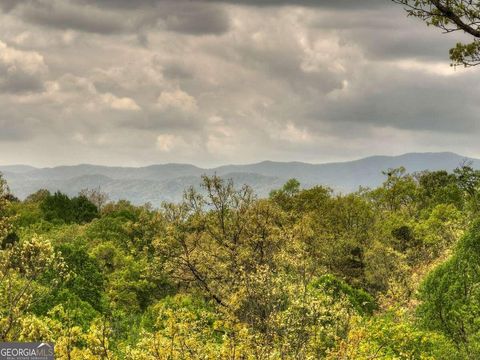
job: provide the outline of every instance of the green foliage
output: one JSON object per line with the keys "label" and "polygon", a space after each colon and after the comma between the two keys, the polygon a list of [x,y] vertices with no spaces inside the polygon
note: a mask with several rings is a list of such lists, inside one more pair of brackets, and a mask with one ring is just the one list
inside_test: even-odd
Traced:
{"label": "green foliage", "polygon": [[362,315],[372,315],[374,311],[378,309],[375,299],[368,293],[362,289],[356,289],[344,282],[329,274],[321,276],[318,280],[311,283],[310,286],[319,289],[324,289],[331,292],[335,298],[346,298],[357,312]]}
{"label": "green foliage", "polygon": [[28,195],[24,202],[27,203],[40,203],[42,202],[47,198],[51,196],[51,192],[45,189],[41,189],[30,195]]}
{"label": "green foliage", "polygon": [[423,207],[431,207],[437,204],[451,204],[460,209],[462,209],[464,205],[464,200],[462,194],[462,186],[455,175],[447,172],[448,171],[436,171],[432,172],[427,172],[420,174],[419,179],[420,192],[419,196],[421,199]]}
{"label": "green foliage", "polygon": [[4,238],[8,235],[11,230],[11,220],[9,216],[7,206],[8,208],[9,201],[7,197],[9,190],[5,180],[3,178],[0,172],[0,240],[3,243]]}
{"label": "green foliage", "polygon": [[300,193],[300,183],[295,179],[289,179],[284,185],[281,189],[275,190],[270,191],[270,199],[275,202],[285,210],[289,210],[293,204],[292,199],[294,197]]}
{"label": "green foliage", "polygon": [[70,198],[66,195],[57,191],[55,194],[46,196],[43,200],[40,206],[43,213],[44,217],[47,221],[62,221],[66,223],[70,223],[74,221],[75,216],[71,202]]}
{"label": "green foliage", "polygon": [[[272,191],[268,199],[258,199],[249,187],[235,188],[232,182],[215,177],[204,177],[202,192],[189,188],[182,203],[164,204],[161,209],[133,205],[125,201],[105,203],[106,198],[95,191],[84,191],[82,195],[72,198],[60,193],[38,192],[21,203],[9,196],[0,196],[0,300],[0,341],[55,341],[59,359],[133,359],[137,360],[210,359],[463,359],[479,355],[478,300],[480,252],[477,248],[480,225],[459,241],[478,214],[480,173],[465,165],[452,173],[442,171],[408,174],[403,168],[387,170],[383,186],[341,196],[322,186],[305,189],[293,178],[280,189]],[[2,181],[1,194],[8,195],[6,184]]]}
{"label": "green foliage", "polygon": [[96,205],[94,204],[84,196],[79,196],[71,199],[71,207],[73,210],[74,218],[73,216],[74,221],[80,224],[87,223],[98,217],[98,210]]}
{"label": "green foliage", "polygon": [[354,319],[351,330],[347,339],[341,341],[336,349],[330,353],[327,359],[354,359],[358,360],[377,359],[414,359],[437,360],[449,360],[462,359],[453,344],[440,334],[423,330],[414,325],[405,315],[404,311],[392,310],[380,316],[366,319]]}
{"label": "green foliage", "polygon": [[453,256],[434,270],[425,280],[420,290],[420,298],[422,302],[418,311],[426,326],[431,329],[440,331],[457,344],[464,353],[476,357],[480,356],[480,325],[478,321],[480,314],[480,224],[477,223],[458,245]]}
{"label": "green foliage", "polygon": [[101,269],[96,260],[89,255],[86,250],[69,244],[58,246],[57,250],[62,254],[63,259],[69,270],[70,274],[69,278],[62,286],[73,294],[83,301],[88,302],[96,311],[101,311],[103,306],[104,277]]}
{"label": "green foliage", "polygon": [[[51,243],[46,240],[39,238],[34,238],[19,242],[13,246],[0,250],[0,300],[0,340],[5,341],[11,340],[16,338],[16,334],[19,330],[19,324],[24,314],[31,309],[34,302],[40,300],[62,282],[66,273],[66,269],[60,254],[55,252]],[[49,271],[53,271],[58,275],[46,286],[42,286],[41,281],[44,274]]]}
{"label": "green foliage", "polygon": [[48,221],[54,222],[73,223],[75,222],[80,224],[87,223],[98,217],[98,212],[97,207],[84,196],[80,196],[70,199],[67,195],[57,192],[54,194],[45,196],[41,203],[40,208],[42,210],[44,218]]}

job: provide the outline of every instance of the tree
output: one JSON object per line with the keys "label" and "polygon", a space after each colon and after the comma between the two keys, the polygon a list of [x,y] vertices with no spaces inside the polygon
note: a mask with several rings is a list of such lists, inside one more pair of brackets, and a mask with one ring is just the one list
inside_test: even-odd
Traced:
{"label": "tree", "polygon": [[291,210],[291,207],[293,204],[292,198],[299,193],[300,189],[300,183],[294,178],[289,180],[285,183],[281,189],[270,191],[270,198],[279,205],[286,210]]}
{"label": "tree", "polygon": [[153,317],[153,332],[144,332],[136,347],[127,351],[127,359],[132,360],[167,360],[184,359],[189,360],[214,358],[219,352],[224,330],[219,323],[220,317],[213,306],[198,298],[185,295],[178,295],[174,297],[168,297],[156,304],[151,310]]}
{"label": "tree", "polygon": [[250,269],[260,262],[266,263],[271,260],[271,253],[277,250],[275,243],[278,239],[271,237],[270,225],[274,223],[273,218],[277,215],[270,205],[263,203],[255,203],[252,191],[248,186],[236,191],[231,181],[227,182],[218,177],[204,177],[203,185],[207,193],[204,198],[192,189],[186,194],[185,200],[181,205],[166,204],[165,215],[170,223],[166,237],[156,242],[155,247],[160,256],[167,259],[167,268],[184,283],[198,286],[220,305],[227,306],[229,296],[236,291],[236,287],[241,280],[240,272],[244,269]]}
{"label": "tree", "polygon": [[372,191],[369,195],[370,198],[375,201],[379,208],[392,212],[398,211],[403,209],[411,213],[414,210],[417,193],[417,185],[412,175],[408,174],[403,166],[399,168],[391,169],[381,172],[387,177],[382,186]]}
{"label": "tree", "polygon": [[79,194],[79,197],[83,197],[82,196],[86,198],[98,208],[96,209],[100,212],[107,203],[109,199],[109,197],[107,193],[101,191],[100,187],[93,189],[82,189]]}
{"label": "tree", "polygon": [[82,224],[90,222],[99,216],[99,211],[96,205],[91,202],[87,197],[81,195],[72,199],[71,200],[71,204],[74,220],[76,223]]}
{"label": "tree", "polygon": [[417,310],[427,329],[439,331],[454,342],[461,352],[469,355],[465,358],[480,358],[480,325],[478,321],[480,314],[480,223],[476,223],[471,230],[459,243],[453,256],[430,273],[420,288],[420,298],[423,302]]}
{"label": "tree", "polygon": [[458,43],[450,51],[450,57],[454,65],[474,66],[480,64],[480,0],[393,0],[394,2],[404,6],[409,16],[413,16],[419,18],[428,24],[441,29],[446,33],[461,31],[474,38],[470,43]]}
{"label": "tree", "polygon": [[69,224],[75,222],[81,224],[87,223],[98,217],[99,213],[97,207],[83,195],[70,199],[67,195],[57,191],[54,195],[48,194],[41,203],[40,207],[46,220],[55,222],[58,221]]}
{"label": "tree", "polygon": [[4,242],[2,241],[7,237],[11,230],[11,220],[7,212],[7,206],[9,202],[7,196],[9,192],[6,182],[3,178],[0,172],[0,244]]}
{"label": "tree", "polygon": [[451,342],[439,333],[423,330],[414,324],[405,312],[401,310],[390,310],[384,314],[371,318],[361,319],[356,317],[352,319],[351,327],[347,338],[338,342],[338,347],[327,356],[327,360],[346,359],[350,360],[389,359],[413,359],[436,360],[458,360],[462,359]]}
{"label": "tree", "polygon": [[402,168],[388,170],[386,180],[380,188],[342,195],[320,186],[304,190],[294,179],[265,199],[258,199],[249,187],[235,188],[232,182],[216,177],[204,177],[203,191],[187,190],[184,201],[178,204],[166,204],[159,210],[122,201],[106,204],[99,215],[96,206],[85,196],[72,197],[43,191],[22,202],[12,202],[4,181],[0,188],[0,228],[4,237],[0,250],[0,341],[54,341],[58,359],[127,359],[131,360],[222,359],[238,360],[305,359],[480,359],[480,225],[475,226],[467,237],[462,235],[478,217],[480,199],[480,172],[466,165],[451,173],[440,171],[409,174]]}
{"label": "tree", "polygon": [[[50,242],[40,238],[37,237],[21,242],[12,247],[0,250],[0,341],[15,340],[17,337],[16,332],[20,320],[32,306],[37,301],[38,301],[55,287],[63,278],[66,273],[65,265],[59,254],[55,252]],[[51,271],[57,274],[56,278],[48,282],[48,286],[41,281],[45,273]]]}
{"label": "tree", "polygon": [[51,195],[50,191],[45,189],[39,189],[39,190],[32,194],[26,197],[25,202],[28,203],[39,203],[43,201]]}
{"label": "tree", "polygon": [[[68,267],[70,274],[69,278],[65,282],[59,290],[67,289],[68,291],[77,296],[83,301],[87,302],[95,309],[100,311],[103,305],[102,300],[102,295],[104,280],[101,270],[95,259],[88,254],[84,248],[80,248],[69,244],[58,246],[57,250],[61,253],[65,263]],[[56,275],[52,273],[52,278]],[[50,308],[54,308],[49,304]]]}
{"label": "tree", "polygon": [[72,208],[70,199],[67,195],[60,192],[56,192],[55,194],[46,196],[42,202],[40,206],[46,220],[49,221],[59,220],[64,222],[69,223],[73,222],[75,215]]}
{"label": "tree", "polygon": [[471,164],[466,163],[461,166],[455,169],[454,173],[456,177],[458,186],[464,195],[465,205],[466,209],[471,211],[474,216],[480,211],[480,171],[472,168]]}
{"label": "tree", "polygon": [[419,191],[419,195],[422,207],[425,208],[433,207],[439,204],[452,204],[461,209],[464,204],[464,196],[458,180],[455,174],[449,173],[443,169],[439,171],[426,171],[419,174],[418,181],[420,187]]}

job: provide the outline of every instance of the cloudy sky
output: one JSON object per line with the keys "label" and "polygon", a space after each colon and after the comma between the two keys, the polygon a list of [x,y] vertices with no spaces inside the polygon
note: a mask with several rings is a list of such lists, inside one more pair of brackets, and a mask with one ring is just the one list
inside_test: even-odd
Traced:
{"label": "cloudy sky", "polygon": [[269,160],[318,162],[347,160],[375,154],[398,154],[414,151],[454,151],[464,155],[479,157],[480,69],[450,68],[448,50],[457,40],[406,16],[401,8],[387,0],[282,0],[211,0],[0,0],[0,164],[22,163],[43,166],[84,163],[115,165],[138,165],[173,162],[192,163],[203,166]]}

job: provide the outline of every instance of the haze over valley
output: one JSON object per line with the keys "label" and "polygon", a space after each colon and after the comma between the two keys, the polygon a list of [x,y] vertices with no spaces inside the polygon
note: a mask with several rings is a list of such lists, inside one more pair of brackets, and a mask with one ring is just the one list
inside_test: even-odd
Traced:
{"label": "haze over valley", "polygon": [[157,206],[164,201],[177,202],[181,200],[185,189],[193,186],[199,189],[202,175],[217,175],[225,179],[232,179],[235,185],[239,186],[245,184],[250,185],[259,197],[266,197],[271,190],[279,188],[291,178],[296,178],[305,189],[317,185],[325,185],[338,192],[347,193],[357,190],[361,186],[373,188],[380,185],[385,179],[382,171],[403,166],[409,172],[416,172],[426,170],[452,170],[466,162],[471,163],[474,168],[480,168],[480,160],[466,157],[452,153],[410,153],[398,156],[374,156],[347,162],[312,164],[300,162],[278,162],[268,161],[245,165],[227,165],[209,169],[187,164],[166,164],[135,168],[98,166],[92,165],[63,166],[50,168],[37,168],[23,165],[0,166],[13,194],[22,199],[40,189],[46,189],[52,192],[60,191],[72,196],[77,195],[82,189],[98,189],[108,194],[111,200],[126,199],[137,205],[148,203]]}

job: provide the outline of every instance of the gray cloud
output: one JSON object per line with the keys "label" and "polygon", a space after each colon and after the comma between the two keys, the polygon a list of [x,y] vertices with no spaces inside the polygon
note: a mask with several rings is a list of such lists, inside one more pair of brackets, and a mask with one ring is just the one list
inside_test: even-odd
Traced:
{"label": "gray cloud", "polygon": [[222,34],[228,31],[230,25],[228,17],[223,9],[211,4],[203,4],[187,2],[159,1],[120,2],[112,1],[101,2],[95,1],[63,0],[37,0],[25,1],[21,0],[15,3],[6,3],[3,7],[3,11],[13,11],[24,20],[42,26],[63,30],[70,29],[86,33],[111,34],[133,33],[138,35],[140,42],[146,44],[145,30],[154,28],[158,26],[170,31],[193,35],[216,34]]}
{"label": "gray cloud", "polygon": [[41,120],[33,114],[29,113],[26,109],[10,107],[5,102],[0,100],[0,105],[3,109],[0,115],[0,143],[3,142],[8,143],[10,147],[15,146],[21,147],[26,146],[25,143],[32,140],[38,135],[42,134]]}
{"label": "gray cloud", "polygon": [[181,63],[171,62],[173,63],[168,63],[164,65],[163,71],[163,75],[167,78],[172,79],[191,79],[195,76],[194,75],[191,70],[185,65]]}
{"label": "gray cloud", "polygon": [[130,165],[165,162],[191,162],[206,166],[228,162],[248,162],[266,159],[315,161],[341,160],[376,153],[392,154],[396,152],[450,150],[472,155],[480,130],[476,120],[480,76],[477,70],[450,69],[447,50],[457,38],[440,34],[405,15],[401,9],[388,1],[249,1],[57,0],[0,1],[4,13],[0,13],[0,152],[10,155],[6,162],[44,164],[87,162]]}
{"label": "gray cloud", "polygon": [[173,12],[164,19],[167,29],[173,31],[189,34],[221,34],[227,32],[230,26],[230,21],[226,13],[219,9],[215,9],[211,7],[203,5],[202,7],[190,4],[188,4],[176,12]]}
{"label": "gray cloud", "polygon": [[60,2],[47,2],[39,1],[25,8],[21,14],[24,19],[33,23],[63,30],[68,29],[73,29],[86,32],[106,34],[118,33],[125,31],[132,26],[132,25],[118,14],[112,14],[99,11],[95,9],[82,7],[76,8]]}
{"label": "gray cloud", "polygon": [[0,5],[1,10],[8,12],[16,8],[21,8],[20,15],[26,20],[41,25],[61,29],[72,29],[91,33],[108,34],[113,34],[125,32],[137,32],[141,42],[145,44],[145,35],[138,30],[153,27],[159,22],[168,30],[188,34],[224,34],[230,27],[230,20],[223,8],[212,4],[228,4],[261,7],[290,6],[306,6],[324,9],[343,10],[365,10],[381,8],[385,6],[385,0],[372,0],[365,2],[350,0],[337,1],[333,0],[320,1],[312,0],[291,1],[285,0],[265,0],[261,1],[249,0],[200,0],[196,2],[189,0],[105,0],[101,1],[93,0],[4,0]]}
{"label": "gray cloud", "polygon": [[[385,4],[385,0],[371,0],[363,2],[356,0],[197,0],[198,3],[225,3],[237,5],[244,5],[260,7],[285,6],[303,6],[327,8],[342,9],[363,9],[381,6]],[[77,0],[80,2],[92,4],[97,4],[103,7],[111,7],[131,9],[146,7],[153,7],[161,3],[170,2],[179,4],[184,3],[192,5],[193,1],[191,0],[138,0],[134,1],[126,0],[104,0],[100,1],[94,0]]]}
{"label": "gray cloud", "polygon": [[0,133],[0,141],[9,142],[13,142],[24,141],[30,139],[33,135],[31,130],[27,126],[21,125],[17,123],[12,123],[12,118],[4,120],[0,120],[0,127],[2,130]]}
{"label": "gray cloud", "polygon": [[422,58],[426,60],[438,60],[445,61],[448,54],[448,49],[455,43],[466,39],[461,32],[447,35],[432,30],[423,23],[413,18],[406,18],[404,12],[397,7],[393,5],[385,8],[374,8],[364,12],[361,16],[355,16],[355,12],[349,11],[334,14],[330,11],[319,15],[316,19],[312,21],[312,26],[327,30],[339,32],[343,44],[355,45],[361,47],[367,56],[377,59]]}
{"label": "gray cloud", "polygon": [[253,0],[203,0],[208,2],[227,3],[239,5],[246,5],[259,7],[272,6],[306,6],[318,8],[342,10],[351,10],[353,9],[358,10],[376,8],[385,5],[386,1],[382,0],[370,0],[366,1],[350,0],[273,0],[259,0],[261,1]]}
{"label": "gray cloud", "polygon": [[[384,74],[381,80],[371,78],[371,84],[367,87],[352,90],[352,94],[341,97],[324,105],[317,114],[311,114],[315,118],[325,118],[337,123],[342,122],[362,124],[372,126],[387,126],[399,129],[426,131],[435,131],[447,134],[476,132],[480,130],[476,114],[479,109],[475,94],[480,90],[477,81],[467,76],[462,76],[454,82],[447,78],[440,78],[434,74],[423,74],[419,71],[413,71],[409,78],[403,78],[395,74]],[[466,88],[472,89],[471,93],[467,94],[462,90]]]}
{"label": "gray cloud", "polygon": [[11,11],[13,8],[19,4],[19,1],[15,0],[2,0],[4,1],[0,2],[0,10],[7,12]]}
{"label": "gray cloud", "polygon": [[33,77],[28,74],[23,73],[9,74],[4,71],[4,69],[0,69],[0,76],[2,79],[0,82],[0,91],[4,92],[17,93],[27,92],[34,91],[39,91],[43,90],[43,83],[40,79]]}

